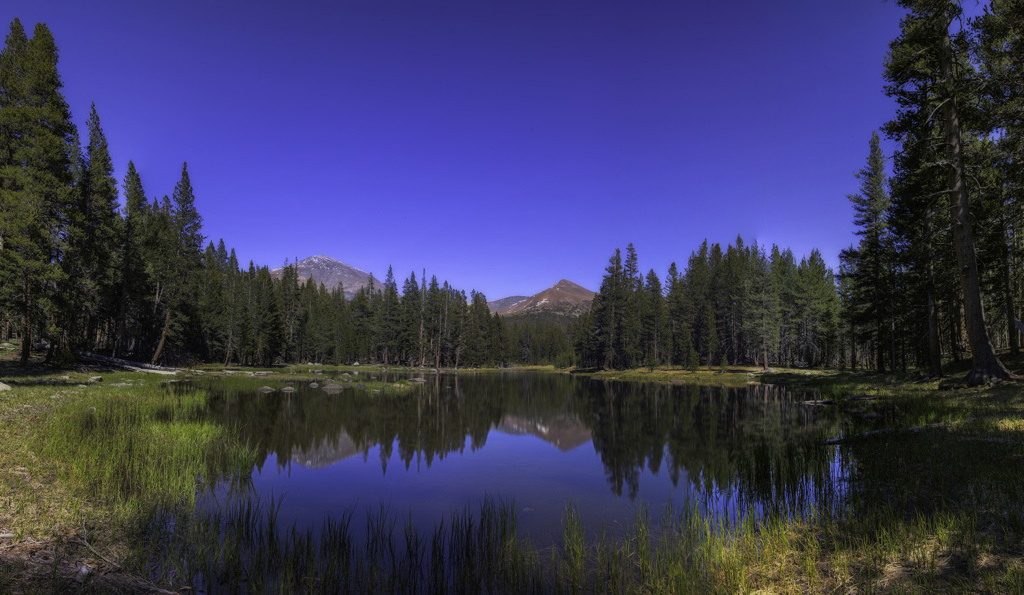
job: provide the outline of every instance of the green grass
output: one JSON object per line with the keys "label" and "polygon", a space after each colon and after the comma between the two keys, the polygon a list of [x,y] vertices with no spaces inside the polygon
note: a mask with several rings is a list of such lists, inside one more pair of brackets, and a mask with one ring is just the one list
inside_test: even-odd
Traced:
{"label": "green grass", "polygon": [[760,378],[763,372],[760,368],[752,367],[730,366],[723,370],[717,366],[710,368],[703,366],[694,371],[686,370],[676,367],[657,366],[652,368],[647,367],[625,370],[575,370],[570,373],[582,376],[587,376],[609,380],[616,380],[640,382],[664,382],[735,387],[744,386],[752,382],[761,382]]}
{"label": "green grass", "polygon": [[198,483],[212,485],[226,475],[248,473],[256,463],[251,452],[235,442],[225,428],[205,420],[206,391],[173,391],[168,386],[152,382],[146,385],[87,390],[63,406],[49,413],[44,421],[44,430],[33,436],[29,447],[42,458],[61,462],[59,478],[79,493],[95,499],[121,514],[134,515],[147,508],[194,504]]}

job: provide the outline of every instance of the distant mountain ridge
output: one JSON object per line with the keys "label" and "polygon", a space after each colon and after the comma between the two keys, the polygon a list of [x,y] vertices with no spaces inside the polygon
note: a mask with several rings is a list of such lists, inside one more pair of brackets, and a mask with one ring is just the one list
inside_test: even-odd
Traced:
{"label": "distant mountain ridge", "polygon": [[[596,293],[567,280],[563,279],[553,286],[533,296],[511,296],[488,302],[489,312],[507,316],[539,316],[564,320],[564,317],[574,318],[589,310]],[[357,268],[325,255],[320,254],[308,257],[291,265],[295,267],[300,284],[311,278],[318,284],[323,284],[329,291],[341,284],[346,298],[351,301],[362,288],[369,286],[371,275]],[[279,280],[283,275],[285,267],[280,267],[270,271],[271,276]],[[380,281],[376,280],[375,286],[380,289]]]}
{"label": "distant mountain ridge", "polygon": [[489,309],[492,314],[501,310],[510,308],[526,300],[530,299],[530,296],[511,296],[509,297],[487,302]]}
{"label": "distant mountain ridge", "polygon": [[[325,255],[315,255],[304,259],[291,266],[296,266],[300,283],[304,283],[308,278],[313,278],[316,283],[322,283],[329,290],[341,284],[346,298],[351,300],[360,289],[369,285],[370,275],[364,271]],[[270,271],[272,278],[281,278],[285,267],[280,267]]]}
{"label": "distant mountain ridge", "polygon": [[494,306],[515,298],[505,298],[488,303],[492,312],[505,316],[511,316],[546,313],[572,317],[576,317],[585,312],[589,311],[596,293],[567,280],[562,279],[552,287],[526,299],[516,301],[499,309]]}

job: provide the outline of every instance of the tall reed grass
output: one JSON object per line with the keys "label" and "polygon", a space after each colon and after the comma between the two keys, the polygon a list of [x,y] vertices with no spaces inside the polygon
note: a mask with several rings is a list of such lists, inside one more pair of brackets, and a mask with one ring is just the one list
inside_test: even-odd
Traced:
{"label": "tall reed grass", "polygon": [[204,390],[172,391],[168,386],[117,387],[87,394],[73,403],[50,412],[44,431],[34,434],[32,448],[41,456],[62,462],[59,468],[65,482],[89,498],[98,499],[116,510],[126,518],[147,509],[158,509],[182,505],[194,506],[198,487],[247,478],[256,462],[253,450],[234,440],[228,428],[207,420]]}

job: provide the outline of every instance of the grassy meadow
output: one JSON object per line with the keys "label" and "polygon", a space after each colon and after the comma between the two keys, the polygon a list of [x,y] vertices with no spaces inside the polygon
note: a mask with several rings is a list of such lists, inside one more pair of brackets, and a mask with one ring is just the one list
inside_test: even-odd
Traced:
{"label": "grassy meadow", "polygon": [[[219,382],[280,390],[291,383],[335,381],[348,389],[412,395],[416,383],[396,382],[377,369],[306,366],[245,370],[215,366],[176,376],[99,369],[53,370],[36,363],[24,370],[6,353],[0,357],[0,381],[12,387],[0,393],[0,593],[105,593],[225,591],[332,592],[805,593],[1024,593],[1024,392],[1016,382],[981,388],[946,388],[914,377],[799,370],[731,369],[690,372],[662,369],[596,373],[608,379],[713,384],[780,382],[821,388],[821,406],[841,408],[849,421],[836,442],[849,469],[842,507],[809,508],[789,518],[748,512],[730,521],[714,519],[699,504],[654,511],[642,506],[625,539],[584,534],[578,512],[570,504],[562,519],[562,546],[540,550],[518,537],[515,504],[497,497],[476,510],[460,510],[431,533],[418,533],[403,512],[382,506],[363,515],[349,509],[313,532],[276,526],[276,503],[254,497],[245,480],[255,463],[253,451],[230,430],[205,419],[205,391],[179,389],[188,376],[219,375]],[[1021,359],[1009,359],[1011,369],[1022,370]]]}

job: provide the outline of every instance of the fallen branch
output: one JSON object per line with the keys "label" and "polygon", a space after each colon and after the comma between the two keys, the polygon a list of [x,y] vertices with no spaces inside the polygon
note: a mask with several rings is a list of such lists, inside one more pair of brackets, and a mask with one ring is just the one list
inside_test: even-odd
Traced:
{"label": "fallen branch", "polygon": [[177,370],[174,368],[163,367],[154,365],[115,358],[89,353],[83,352],[78,355],[84,361],[118,367],[132,371],[146,372],[169,375],[177,374]]}

